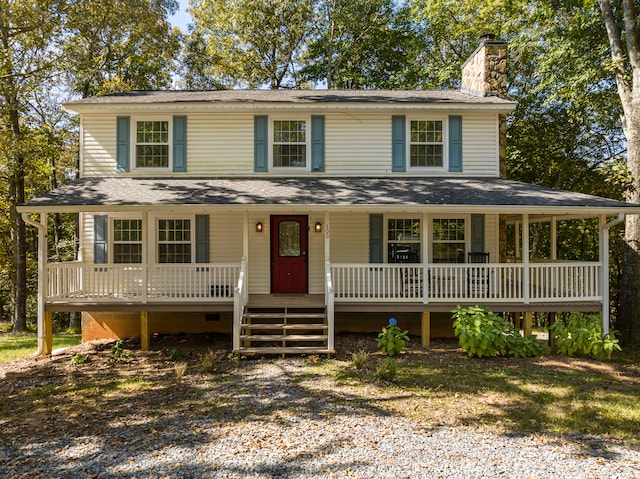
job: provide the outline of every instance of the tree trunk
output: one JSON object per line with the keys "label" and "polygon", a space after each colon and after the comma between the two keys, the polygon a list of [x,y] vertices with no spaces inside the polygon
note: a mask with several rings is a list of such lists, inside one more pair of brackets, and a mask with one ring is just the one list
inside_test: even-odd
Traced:
{"label": "tree trunk", "polygon": [[[627,215],[625,226],[625,239],[622,274],[620,289],[620,313],[616,319],[616,329],[620,330],[623,342],[627,344],[640,344],[640,215]],[[633,178],[634,183],[627,196],[628,202],[640,204],[640,123],[640,114],[635,118],[628,118],[626,131],[628,154],[627,161],[629,170]]]}
{"label": "tree trunk", "polygon": [[12,237],[14,242],[14,261],[15,269],[13,330],[18,332],[27,330],[26,310],[27,296],[26,226],[21,216],[17,211],[17,206],[23,204],[25,200],[24,157],[22,141],[22,134],[19,119],[19,112],[13,108],[9,113],[10,126],[13,134],[15,143],[18,147],[16,153],[9,187],[10,195],[10,212]]}

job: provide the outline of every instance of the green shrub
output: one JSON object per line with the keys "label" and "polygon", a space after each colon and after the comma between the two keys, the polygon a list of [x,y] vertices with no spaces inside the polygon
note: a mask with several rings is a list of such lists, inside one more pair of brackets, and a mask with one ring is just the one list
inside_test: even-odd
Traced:
{"label": "green shrub", "polygon": [[71,357],[70,364],[73,366],[89,363],[91,359],[88,354],[74,352]]}
{"label": "green shrub", "polygon": [[615,336],[615,330],[604,336],[602,334],[602,327],[599,315],[595,314],[587,315],[574,311],[566,322],[561,321],[557,321],[552,324],[550,330],[557,353],[570,356],[577,354],[600,359],[605,357],[610,360],[613,351],[622,351],[619,345],[619,341]]}
{"label": "green shrub", "polygon": [[118,340],[111,348],[110,353],[108,357],[108,363],[116,363],[124,361],[130,358],[131,354],[131,351],[124,351],[124,344],[122,340]]}
{"label": "green shrub", "polygon": [[391,381],[396,378],[397,374],[398,366],[396,362],[390,357],[386,357],[384,361],[380,364],[378,366],[375,371],[375,377],[380,380],[387,381]]}
{"label": "green shrub", "polygon": [[524,337],[502,317],[490,311],[485,311],[483,307],[477,305],[464,309],[459,306],[452,312],[455,319],[453,325],[455,334],[459,339],[459,343],[463,350],[471,357],[483,357],[499,355],[507,357],[525,357],[541,355],[544,347],[532,334]]}
{"label": "green shrub", "polygon": [[377,340],[377,345],[380,350],[389,356],[393,356],[401,352],[408,340],[409,342],[408,330],[402,331],[397,325],[397,320],[394,318],[390,318],[387,326],[383,327],[381,333],[379,333]]}
{"label": "green shrub", "polygon": [[360,351],[352,353],[352,363],[355,369],[361,370],[367,368],[370,355],[367,351],[361,349]]}

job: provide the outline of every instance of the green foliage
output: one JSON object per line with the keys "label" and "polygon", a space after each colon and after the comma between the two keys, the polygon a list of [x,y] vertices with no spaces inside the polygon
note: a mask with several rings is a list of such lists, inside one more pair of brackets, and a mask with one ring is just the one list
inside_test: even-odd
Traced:
{"label": "green foliage", "polygon": [[360,370],[366,369],[368,366],[370,355],[367,351],[361,350],[360,351],[352,353],[352,363],[355,369]]}
{"label": "green foliage", "polygon": [[131,351],[125,351],[124,344],[122,340],[118,340],[111,348],[110,353],[107,359],[109,363],[116,363],[123,362],[127,360],[131,357]]}
{"label": "green foliage", "polygon": [[70,364],[73,366],[84,364],[91,362],[91,359],[88,354],[74,352],[71,357]]}
{"label": "green foliage", "polygon": [[400,353],[404,347],[407,341],[409,341],[408,330],[402,331],[397,325],[397,320],[394,318],[390,318],[388,326],[383,327],[377,338],[377,345],[380,350],[389,356],[393,356]]}
{"label": "green foliage", "polygon": [[613,351],[621,351],[619,341],[615,336],[614,331],[604,337],[602,334],[602,328],[599,315],[595,314],[589,315],[584,315],[578,312],[573,312],[567,322],[557,321],[552,324],[550,329],[557,353],[570,356],[577,354],[600,359],[605,357],[610,360]]}
{"label": "green foliage", "polygon": [[185,358],[185,355],[179,348],[175,347],[169,351],[169,360],[172,361],[179,361]]}
{"label": "green foliage", "polygon": [[391,381],[395,379],[397,375],[398,370],[398,366],[397,362],[390,357],[386,357],[383,362],[379,364],[376,368],[375,373],[375,377],[380,380],[387,381]]}
{"label": "green foliage", "polygon": [[491,357],[497,354],[506,357],[524,357],[541,355],[544,347],[533,335],[522,337],[505,319],[478,305],[464,309],[459,306],[452,312],[455,318],[453,325],[455,335],[459,337],[459,343],[463,350],[471,357]]}

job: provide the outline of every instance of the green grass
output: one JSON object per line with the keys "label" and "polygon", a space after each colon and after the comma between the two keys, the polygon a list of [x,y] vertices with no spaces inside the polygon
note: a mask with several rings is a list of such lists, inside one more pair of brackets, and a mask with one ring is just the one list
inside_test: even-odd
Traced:
{"label": "green grass", "polygon": [[[36,333],[18,333],[0,332],[0,363],[4,363],[12,360],[32,356],[37,350],[38,341]],[[81,334],[58,333],[53,335],[53,350],[77,345],[81,342]]]}
{"label": "green grass", "polygon": [[522,360],[478,359],[442,364],[399,360],[397,377],[389,382],[377,383],[373,368],[362,371],[351,365],[338,372],[336,378],[340,384],[369,384],[391,393],[385,405],[396,412],[428,424],[440,424],[483,428],[496,432],[549,432],[557,434],[593,434],[617,439],[639,445],[638,434],[640,430],[640,383],[637,378],[637,367],[621,369],[614,364],[588,360],[575,360],[559,358]]}

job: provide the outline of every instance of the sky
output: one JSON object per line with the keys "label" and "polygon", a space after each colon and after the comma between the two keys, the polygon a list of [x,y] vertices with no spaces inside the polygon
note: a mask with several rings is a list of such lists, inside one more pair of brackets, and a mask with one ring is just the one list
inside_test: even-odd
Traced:
{"label": "sky", "polygon": [[192,22],[191,16],[187,13],[188,5],[188,0],[179,0],[179,9],[176,14],[170,17],[169,19],[172,25],[172,26],[180,28],[180,31],[187,32],[187,24]]}

